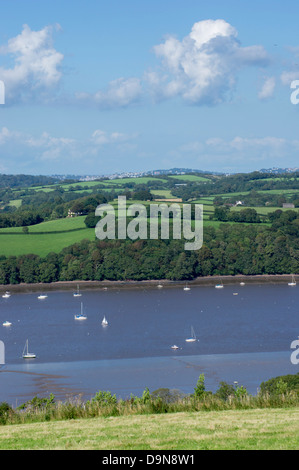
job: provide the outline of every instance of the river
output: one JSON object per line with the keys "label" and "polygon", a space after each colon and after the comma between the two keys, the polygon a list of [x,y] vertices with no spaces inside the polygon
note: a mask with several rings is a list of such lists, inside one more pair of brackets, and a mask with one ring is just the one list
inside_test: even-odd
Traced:
{"label": "river", "polygon": [[[0,338],[5,344],[5,365],[0,372],[0,401],[6,401],[15,406],[37,395],[46,397],[52,392],[60,400],[81,395],[83,399],[90,399],[99,390],[108,390],[124,399],[132,393],[139,396],[147,386],[151,391],[163,387],[180,390],[185,393],[192,393],[200,374],[204,372],[206,389],[216,391],[220,381],[236,382],[245,386],[250,393],[256,393],[261,382],[275,376],[299,372],[299,366],[291,363],[291,342],[298,338],[299,330],[298,312],[299,298],[299,289],[285,284],[258,284],[241,286],[236,283],[217,290],[212,286],[192,286],[188,292],[181,286],[166,288],[149,287],[94,289],[82,290],[82,297],[74,297],[71,291],[49,291],[45,300],[38,300],[38,292],[24,293],[13,293],[9,299],[0,298]],[[28,338],[30,351],[36,354],[36,359],[22,359],[22,351]],[[79,321],[73,317],[81,311],[81,303],[87,320]],[[197,341],[190,343],[184,341],[191,335],[191,326],[195,332]],[[105,315],[109,326],[103,327],[101,323]],[[12,322],[10,327],[1,326],[4,321]],[[179,347],[175,351],[170,347],[174,344]]]}

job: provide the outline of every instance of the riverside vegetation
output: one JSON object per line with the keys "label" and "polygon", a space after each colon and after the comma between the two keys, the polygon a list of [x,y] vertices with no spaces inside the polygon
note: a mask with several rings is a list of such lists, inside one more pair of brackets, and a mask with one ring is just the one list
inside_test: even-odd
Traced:
{"label": "riverside vegetation", "polygon": [[129,415],[208,411],[243,410],[262,408],[297,408],[299,404],[299,372],[295,375],[289,375],[277,377],[262,383],[260,389],[256,395],[250,395],[243,386],[229,384],[225,382],[220,382],[218,390],[214,393],[206,390],[204,374],[201,374],[194,389],[194,394],[186,395],[177,390],[172,390],[165,388],[159,389],[151,393],[146,387],[141,397],[132,396],[126,400],[118,399],[108,391],[100,391],[90,400],[83,403],[80,398],[64,402],[56,402],[53,394],[46,398],[35,397],[14,409],[6,402],[0,403],[0,425],[22,424],[35,422],[64,420],[100,417],[124,416]]}

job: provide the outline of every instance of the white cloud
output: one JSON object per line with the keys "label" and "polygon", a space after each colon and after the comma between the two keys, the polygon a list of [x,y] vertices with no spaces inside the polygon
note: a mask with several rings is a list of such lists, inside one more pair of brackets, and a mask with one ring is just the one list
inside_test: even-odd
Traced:
{"label": "white cloud", "polygon": [[132,77],[127,79],[121,78],[110,82],[108,86],[105,90],[100,90],[93,94],[83,93],[77,93],[76,98],[84,103],[94,104],[100,108],[105,109],[122,107],[126,107],[137,102],[141,98],[142,92],[141,79]]}
{"label": "white cloud", "polygon": [[158,76],[151,74],[149,83],[153,83],[160,96],[168,97],[181,95],[189,103],[198,104],[216,104],[225,100],[227,93],[231,91],[235,85],[237,72],[247,66],[266,66],[269,62],[269,58],[264,48],[258,45],[242,47],[238,41],[236,29],[222,19],[201,21],[194,24],[190,33],[181,41],[172,36],[168,37],[164,42],[154,47],[154,51],[157,57],[161,59],[164,70],[159,84]]}
{"label": "white cloud", "polygon": [[93,132],[90,140],[92,145],[96,147],[104,145],[109,145],[120,144],[125,143],[134,139],[138,136],[135,134],[130,135],[128,134],[117,132],[112,132],[110,133],[106,131],[98,129]]}
{"label": "white cloud", "polygon": [[[47,26],[38,31],[32,31],[28,25],[24,25],[21,34],[9,40],[6,46],[0,46],[0,55],[13,60],[13,66],[9,68],[0,67],[0,78],[5,83],[6,97],[6,101],[8,104],[13,101],[25,101],[33,98],[34,96],[45,97],[46,92],[59,84],[62,75],[60,69],[61,64],[64,56],[53,47],[52,34],[55,27]],[[56,25],[55,29],[59,29],[59,25]]]}
{"label": "white cloud", "polygon": [[[81,163],[85,159],[89,159],[89,162],[96,161],[99,156],[108,156],[110,152],[115,152],[119,155],[125,154],[132,149],[132,142],[136,141],[137,134],[127,134],[116,131],[110,132],[98,129],[85,139],[81,140],[63,136],[57,137],[44,132],[37,136],[16,131],[3,127],[0,131],[0,144],[1,154],[6,156],[4,162],[6,166],[13,165],[13,161],[18,159],[18,168],[27,167],[34,164],[43,162],[53,166],[52,171],[53,173],[57,172],[57,161],[60,165],[71,165]],[[1,157],[0,159],[0,169],[1,167]]]}
{"label": "white cloud", "polygon": [[274,77],[269,77],[267,78],[266,78],[260,91],[258,95],[259,99],[264,100],[271,98],[273,96],[276,84],[276,81]]}

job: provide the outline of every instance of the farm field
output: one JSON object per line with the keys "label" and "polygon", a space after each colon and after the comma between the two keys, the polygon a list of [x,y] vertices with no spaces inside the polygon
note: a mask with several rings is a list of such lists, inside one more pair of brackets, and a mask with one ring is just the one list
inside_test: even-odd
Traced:
{"label": "farm field", "polygon": [[187,175],[171,175],[170,178],[175,179],[181,181],[200,182],[208,182],[210,178],[196,175],[191,175],[185,174]]}
{"label": "farm field", "polygon": [[[77,216],[79,217],[68,218],[64,218],[43,222],[39,224],[33,225],[29,227],[29,233],[48,232],[62,232],[75,230],[82,229],[86,229],[86,225],[84,224],[85,216]],[[0,233],[23,233],[23,227],[9,227],[7,228],[0,228]]]}
{"label": "farm field", "polygon": [[[44,223],[29,227],[31,234],[23,234],[19,226],[14,229],[17,232],[13,233],[11,228],[9,234],[2,231],[8,229],[1,229],[0,234],[0,255],[9,256],[17,256],[25,254],[36,254],[42,257],[46,256],[50,252],[58,253],[64,248],[85,239],[91,240],[95,239],[95,230],[91,228],[74,229],[62,230],[66,228],[60,225],[63,229],[59,232],[53,233],[47,233],[45,227],[50,232],[49,222]],[[62,219],[61,222],[65,221],[68,222],[68,219]],[[44,231],[45,233],[35,233],[39,231]],[[55,227],[52,224],[52,229]]]}

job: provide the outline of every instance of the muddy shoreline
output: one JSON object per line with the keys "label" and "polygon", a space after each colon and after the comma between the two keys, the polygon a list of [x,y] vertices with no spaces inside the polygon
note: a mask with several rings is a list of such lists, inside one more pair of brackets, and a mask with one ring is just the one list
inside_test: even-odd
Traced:
{"label": "muddy shoreline", "polygon": [[[70,290],[75,291],[79,284],[80,290],[101,289],[111,288],[118,289],[123,288],[128,289],[132,289],[150,287],[157,287],[158,283],[165,287],[170,288],[185,285],[186,281],[154,280],[150,280],[136,281],[132,280],[122,281],[82,281],[60,281],[52,283],[41,283],[27,284],[23,283],[11,285],[0,285],[0,292],[6,292],[4,291],[25,293],[45,291]],[[245,284],[284,284],[290,282],[291,278],[291,274],[284,274],[282,275],[255,275],[217,276],[199,277],[187,282],[191,286],[213,286],[221,281],[226,285],[235,285],[245,281]],[[294,277],[299,281],[299,275]]]}

